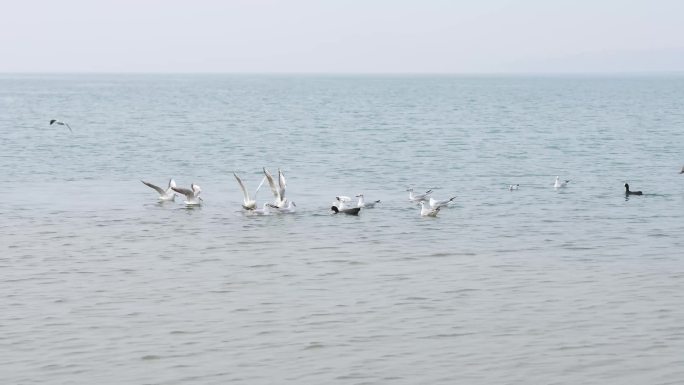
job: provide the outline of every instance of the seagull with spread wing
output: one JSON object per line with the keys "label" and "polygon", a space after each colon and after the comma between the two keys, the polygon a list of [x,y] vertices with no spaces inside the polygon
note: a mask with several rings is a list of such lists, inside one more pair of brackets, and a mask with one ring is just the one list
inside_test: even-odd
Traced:
{"label": "seagull with spread wing", "polygon": [[166,201],[174,201],[176,194],[173,190],[174,187],[176,187],[176,183],[172,177],[168,183],[167,189],[163,189],[160,187],[148,182],[141,180],[142,183],[155,190],[159,195],[158,199],[163,202]]}

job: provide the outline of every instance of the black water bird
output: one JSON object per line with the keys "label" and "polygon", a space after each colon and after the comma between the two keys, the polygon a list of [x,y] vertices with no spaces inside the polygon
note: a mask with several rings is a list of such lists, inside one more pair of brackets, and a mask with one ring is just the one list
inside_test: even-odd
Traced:
{"label": "black water bird", "polygon": [[628,182],[624,184],[625,190],[625,195],[643,195],[642,191],[630,191]]}
{"label": "black water bird", "polygon": [[360,207],[348,208],[344,209],[340,209],[336,206],[331,206],[331,209],[335,215],[336,214],[341,213],[349,215],[353,215],[357,216],[359,213],[361,209]]}

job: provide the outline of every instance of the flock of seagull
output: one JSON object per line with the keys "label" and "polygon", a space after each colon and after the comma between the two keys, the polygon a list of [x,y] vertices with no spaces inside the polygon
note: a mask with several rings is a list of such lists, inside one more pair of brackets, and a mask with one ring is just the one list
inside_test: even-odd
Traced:
{"label": "flock of seagull", "polygon": [[[277,182],[273,175],[265,168],[262,168],[264,176],[252,196],[240,177],[235,172],[233,175],[237,182],[243,195],[242,209],[247,213],[253,215],[290,214],[296,212],[296,203],[285,196],[287,182],[281,169],[278,169]],[[168,202],[175,201],[175,197],[179,194],[185,196],[184,203],[188,206],[196,206],[201,205],[203,201],[200,195],[202,191],[201,187],[194,183],[188,188],[178,187],[174,179],[170,179],[166,188],[160,187],[144,180],[140,181],[157,192],[159,202]],[[448,206],[457,197],[441,200],[434,199],[431,195],[434,190],[428,190],[421,194],[414,193],[413,188],[408,188],[409,202],[420,204],[420,216],[436,217],[441,209]],[[363,193],[356,195],[357,200],[356,204],[352,203],[352,198],[344,195],[336,196],[330,208],[332,214],[358,215],[362,209],[371,209],[380,204],[381,200],[366,201]],[[264,202],[261,207],[258,207],[256,198],[257,194],[266,181],[273,195],[273,200],[269,202]]]}
{"label": "flock of seagull", "polygon": [[[266,168],[262,168],[264,176],[252,196],[241,178],[236,173],[232,173],[243,193],[243,200],[242,207],[245,212],[252,215],[288,214],[296,212],[296,204],[285,196],[287,183],[282,170],[278,168],[277,181]],[[177,194],[185,196],[184,203],[188,206],[196,206],[201,205],[203,201],[200,195],[202,191],[201,187],[194,183],[187,188],[178,187],[174,179],[170,179],[165,189],[151,183],[141,180],[143,184],[155,190],[158,194],[158,201],[163,202],[174,201]],[[431,217],[436,217],[442,208],[447,207],[454,201],[455,197],[442,200],[438,200],[432,197],[433,189],[428,190],[423,193],[415,193],[412,187],[406,190],[409,194],[408,199],[412,203],[420,205],[420,216]],[[359,215],[362,209],[372,209],[382,202],[378,200],[367,202],[363,194],[356,194],[357,201],[355,205],[352,198],[344,195],[336,196],[330,208],[332,214]],[[264,203],[259,208],[256,199],[257,194],[266,181],[273,195],[273,201]],[[571,180],[561,180],[559,176],[555,176],[554,189],[562,189],[568,186]],[[624,183],[625,195],[643,195],[642,191],[630,191],[629,183]],[[509,191],[519,190],[520,184],[512,184],[508,186]],[[684,174],[683,166],[679,174]]]}
{"label": "flock of seagull", "polygon": [[[294,213],[296,209],[296,203],[285,198],[286,181],[282,171],[278,168],[278,183],[277,186],[272,175],[269,171],[263,168],[264,177],[256,189],[253,199],[243,182],[237,174],[233,174],[241,189],[244,196],[242,206],[245,211],[258,215],[269,215],[274,212],[281,213]],[[141,182],[158,192],[159,196],[158,200],[162,202],[174,201],[177,194],[183,194],[186,198],[184,203],[189,206],[200,205],[202,202],[200,186],[193,183],[189,188],[179,188],[171,178],[166,189],[145,181]],[[420,216],[436,217],[441,208],[449,205],[456,197],[445,200],[436,200],[430,196],[433,191],[429,190],[421,194],[415,194],[412,188],[408,188],[409,201],[421,204]],[[349,215],[358,215],[361,210],[373,208],[381,201],[366,202],[363,194],[357,194],[358,200],[356,206],[351,206],[352,199],[347,196],[337,196],[331,207],[332,213],[336,214],[341,213]],[[261,208],[257,208],[256,195],[266,180],[269,185],[274,197],[273,202],[265,202]],[[554,184],[555,189],[565,188],[571,180],[561,180],[557,175]],[[67,122],[51,118],[49,124],[65,126],[70,132],[74,132]],[[643,195],[643,191],[631,191],[628,183],[624,183],[625,195]],[[512,184],[508,186],[509,191],[519,190],[520,184]],[[679,173],[684,175],[684,165]]]}

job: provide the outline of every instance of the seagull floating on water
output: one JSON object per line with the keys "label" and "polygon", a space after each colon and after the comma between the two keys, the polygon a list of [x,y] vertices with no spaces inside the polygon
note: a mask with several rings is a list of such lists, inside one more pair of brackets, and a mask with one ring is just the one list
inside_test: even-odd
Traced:
{"label": "seagull floating on water", "polygon": [[340,209],[336,206],[332,205],[334,206],[331,206],[331,209],[335,215],[336,214],[341,213],[349,215],[353,215],[357,216],[362,208],[358,207],[341,209]]}
{"label": "seagull floating on water", "polygon": [[643,195],[642,191],[630,191],[628,182],[624,184],[625,190],[625,195]]}
{"label": "seagull floating on water", "polygon": [[439,211],[440,211],[440,207],[430,208],[432,207],[427,207],[425,206],[425,202],[421,201],[420,203],[421,207],[420,215],[423,216],[436,217]]}
{"label": "seagull floating on water", "polygon": [[405,190],[409,192],[409,200],[413,202],[419,202],[424,201],[428,199],[430,194],[434,191],[431,189],[422,194],[414,194],[413,188],[408,188],[410,189]]}
{"label": "seagull floating on water", "polygon": [[341,210],[345,209],[347,203],[351,202],[351,198],[347,196],[336,196],[335,198],[336,200],[331,204]]}
{"label": "seagull floating on water", "polygon": [[279,208],[285,207],[285,205],[287,202],[287,198],[285,198],[286,181],[284,176],[280,169],[278,169],[278,187],[275,183],[273,177],[269,171],[264,168],[263,167],[263,171],[268,182],[272,192],[274,196],[274,202],[273,204]]}
{"label": "seagull floating on water", "polygon": [[247,210],[252,210],[257,208],[256,196],[267,177],[264,177],[254,193],[254,199],[251,198],[246,187],[244,185],[241,179],[234,173],[233,174],[239,185],[244,195],[243,199],[243,203],[242,207]]}
{"label": "seagull floating on water", "polygon": [[509,185],[508,188],[509,191],[518,190],[519,188],[519,184],[514,184],[516,185],[511,184],[513,185]]}
{"label": "seagull floating on water", "polygon": [[371,202],[365,202],[364,198],[364,194],[359,194],[355,196],[358,197],[357,207],[362,208],[374,208],[376,204],[378,204],[382,201],[378,200]]}
{"label": "seagull floating on water", "polygon": [[296,203],[292,201],[288,201],[288,205],[285,207],[279,208],[276,206],[269,203],[267,206],[276,210],[278,213],[287,214],[295,213],[296,209]]}
{"label": "seagull floating on water", "polygon": [[159,201],[174,201],[176,194],[173,188],[176,187],[176,183],[173,178],[168,181],[168,186],[166,190],[162,189],[162,188],[148,182],[140,180],[142,183],[153,189],[159,193]]}
{"label": "seagull floating on water", "polygon": [[453,197],[449,199],[445,200],[436,200],[430,196],[429,201],[429,206],[434,209],[444,207],[449,205],[456,197]]}
{"label": "seagull floating on water", "polygon": [[65,126],[71,131],[69,132],[73,132],[73,131],[69,125],[69,124],[63,121],[58,120],[54,119],[53,119],[51,120],[50,121],[50,125],[56,124],[59,125]]}
{"label": "seagull floating on water", "polygon": [[179,193],[185,195],[186,199],[184,202],[187,205],[200,205],[202,200],[199,196],[202,190],[201,190],[200,186],[193,183],[191,185],[191,189],[181,188],[175,187],[171,187],[174,191]]}
{"label": "seagull floating on water", "polygon": [[271,213],[269,208],[274,206],[269,203],[263,203],[262,208],[260,209],[256,209],[249,211],[251,213],[262,216],[268,215],[272,214]]}
{"label": "seagull floating on water", "polygon": [[566,180],[561,182],[559,179],[559,176],[556,176],[556,179],[554,184],[554,188],[559,189],[557,188],[562,188],[566,187],[570,180]]}

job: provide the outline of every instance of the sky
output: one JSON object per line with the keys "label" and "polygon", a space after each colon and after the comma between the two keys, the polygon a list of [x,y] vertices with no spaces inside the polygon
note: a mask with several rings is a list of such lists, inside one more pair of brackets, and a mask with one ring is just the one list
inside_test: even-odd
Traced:
{"label": "sky", "polygon": [[33,72],[278,73],[498,73],[666,72],[684,71],[684,0],[482,0],[478,1],[452,0],[224,0],[58,0],[0,0],[0,72],[11,73]]}

